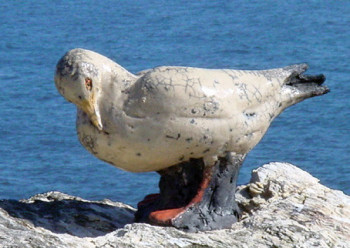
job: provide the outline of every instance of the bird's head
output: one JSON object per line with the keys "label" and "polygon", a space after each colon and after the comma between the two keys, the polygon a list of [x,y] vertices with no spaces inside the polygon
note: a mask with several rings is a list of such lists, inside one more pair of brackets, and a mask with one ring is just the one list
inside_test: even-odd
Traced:
{"label": "bird's head", "polygon": [[97,107],[97,103],[96,99],[100,86],[101,77],[99,75],[99,68],[93,63],[96,58],[96,53],[87,50],[79,49],[75,49],[66,53],[58,62],[55,75],[55,84],[59,92],[66,100],[75,104],[79,108],[86,113],[95,127],[100,130],[103,128],[100,115]]}

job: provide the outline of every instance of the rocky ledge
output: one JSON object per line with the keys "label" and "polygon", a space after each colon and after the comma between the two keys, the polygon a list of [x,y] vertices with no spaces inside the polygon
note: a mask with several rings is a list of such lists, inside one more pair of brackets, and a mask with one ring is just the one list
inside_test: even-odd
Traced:
{"label": "rocky ledge", "polygon": [[0,247],[113,247],[244,247],[350,247],[350,197],[339,191],[330,189],[320,184],[318,180],[306,172],[290,164],[284,163],[269,163],[253,171],[251,181],[248,185],[240,186],[236,194],[238,202],[243,210],[243,216],[241,221],[233,225],[231,229],[196,233],[188,233],[169,227],[161,227],[138,223],[132,223],[135,209],[127,205],[106,200],[100,201],[90,201],[58,192],[50,192],[19,201],[5,200],[0,200]]}

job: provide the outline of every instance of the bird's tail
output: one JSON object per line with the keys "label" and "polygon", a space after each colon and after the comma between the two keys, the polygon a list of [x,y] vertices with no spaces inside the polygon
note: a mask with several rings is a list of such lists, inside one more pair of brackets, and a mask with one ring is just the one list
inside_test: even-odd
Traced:
{"label": "bird's tail", "polygon": [[308,64],[298,64],[296,65],[292,65],[284,68],[284,70],[289,71],[290,75],[285,81],[285,85],[288,87],[292,87],[298,91],[302,95],[306,96],[305,98],[322,95],[327,93],[330,91],[328,87],[322,84],[326,81],[326,76],[322,74],[314,75],[308,75],[303,73],[308,69]]}
{"label": "bird's tail", "polygon": [[284,81],[282,89],[283,109],[311,97],[323,95],[329,92],[331,90],[326,86],[322,84],[326,81],[326,77],[322,74],[316,75],[310,75],[304,74],[308,68],[308,64],[298,64],[294,65],[288,66],[283,69],[287,76]]}

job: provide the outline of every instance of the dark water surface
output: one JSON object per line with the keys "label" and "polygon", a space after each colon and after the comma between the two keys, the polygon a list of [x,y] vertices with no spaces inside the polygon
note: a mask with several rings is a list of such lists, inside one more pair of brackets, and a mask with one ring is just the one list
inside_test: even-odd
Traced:
{"label": "dark water surface", "polygon": [[64,100],[55,89],[53,78],[56,62],[67,50],[78,47],[94,50],[111,58],[129,70],[134,72],[161,65],[180,65],[213,68],[262,69],[285,66],[294,63],[307,62],[310,66],[309,73],[324,73],[327,77],[327,85],[333,90],[325,96],[310,99],[290,108],[277,118],[260,144],[249,154],[239,178],[240,184],[249,181],[251,170],[269,161],[284,161],[293,163],[317,177],[326,185],[350,194],[350,109],[350,14],[350,1],[306,1],[296,4],[292,1],[128,1],[57,1],[1,1],[0,6],[0,86],[0,198],[25,198],[37,193],[56,190],[90,199],[109,198],[135,205],[146,193],[157,192],[158,176],[154,173],[135,174],[122,171],[94,158],[78,142],[75,129],[75,107]]}

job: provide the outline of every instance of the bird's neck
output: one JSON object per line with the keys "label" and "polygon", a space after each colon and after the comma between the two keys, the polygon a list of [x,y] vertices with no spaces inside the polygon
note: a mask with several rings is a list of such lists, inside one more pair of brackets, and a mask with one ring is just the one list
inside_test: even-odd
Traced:
{"label": "bird's neck", "polygon": [[[136,81],[138,77],[119,66],[114,66],[112,72],[106,75],[106,77],[101,79],[101,83],[100,88],[96,94],[96,106],[103,122],[103,126],[107,129],[113,127],[112,123],[114,118],[118,115],[122,113],[124,103],[128,96],[128,89],[133,86]],[[108,132],[113,132],[113,130],[104,130]]]}
{"label": "bird's neck", "polygon": [[138,77],[119,65],[117,63],[113,69],[113,75],[110,81],[106,81],[107,84],[108,82],[111,86],[113,84],[115,89],[118,89],[119,87],[119,90],[124,91],[131,87],[136,81]]}

